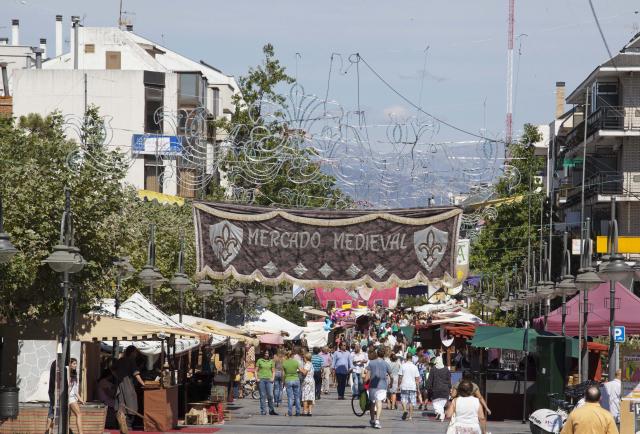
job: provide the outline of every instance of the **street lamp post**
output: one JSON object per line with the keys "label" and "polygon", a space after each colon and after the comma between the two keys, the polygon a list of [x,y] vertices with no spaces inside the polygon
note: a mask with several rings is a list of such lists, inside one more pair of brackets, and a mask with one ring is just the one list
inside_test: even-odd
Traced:
{"label": "street lamp post", "polygon": [[[116,281],[114,305],[115,314],[115,318],[119,318],[120,298],[120,293],[122,282],[123,281],[129,278],[135,273],[135,269],[130,263],[128,257],[122,257],[113,262],[116,269]],[[112,356],[113,360],[117,360],[118,350],[118,340],[114,338],[112,348]]]}
{"label": "street lamp post", "polygon": [[178,270],[169,282],[169,286],[173,289],[179,291],[179,322],[182,323],[183,309],[183,304],[184,292],[192,286],[192,282],[188,278],[184,272],[184,237],[185,236],[181,235],[180,244],[180,250],[178,254]]}
{"label": "street lamp post", "polygon": [[80,254],[78,249],[74,247],[73,217],[70,204],[70,190],[65,187],[65,209],[61,220],[59,244],[53,247],[53,251],[42,263],[48,265],[55,271],[63,274],[63,297],[64,305],[63,328],[61,334],[61,352],[58,356],[57,367],[60,380],[59,386],[58,409],[59,420],[58,429],[58,434],[66,434],[68,430],[68,397],[67,374],[68,354],[70,335],[70,329],[72,322],[71,310],[69,305],[71,297],[69,285],[69,276],[82,270],[86,263]]}
{"label": "street lamp post", "polygon": [[10,237],[8,233],[4,232],[3,219],[3,215],[2,196],[0,193],[0,264],[8,263],[11,259],[18,251],[13,245],[10,240]]}
{"label": "street lamp post", "polygon": [[207,279],[202,279],[198,284],[195,291],[202,295],[202,317],[206,319],[206,299],[213,293],[215,289],[211,282]]}
{"label": "street lamp post", "polygon": [[147,286],[149,287],[149,299],[153,304],[153,294],[154,288],[161,286],[166,280],[155,266],[155,224],[150,224],[150,233],[148,247],[148,256],[147,263],[138,275],[139,279]]}
{"label": "street lamp post", "polygon": [[562,335],[566,337],[566,320],[567,312],[566,305],[567,297],[575,294],[577,290],[575,279],[571,274],[570,253],[568,249],[568,233],[566,230],[563,235],[563,250],[562,275],[561,280],[556,287],[556,293],[562,296],[562,309],[561,313],[562,323]]}
{"label": "street lamp post", "polygon": [[612,197],[611,206],[611,219],[609,224],[608,239],[608,258],[600,264],[599,275],[604,279],[610,281],[610,297],[609,304],[610,314],[609,355],[608,374],[609,381],[615,378],[615,372],[617,368],[616,346],[614,338],[615,320],[615,309],[617,308],[615,300],[615,289],[616,283],[627,278],[632,276],[634,272],[633,268],[626,264],[623,256],[618,253],[618,227],[615,214],[615,197]]}
{"label": "street lamp post", "polygon": [[582,345],[581,354],[582,358],[581,369],[581,382],[587,381],[589,377],[588,338],[588,329],[587,325],[588,315],[588,292],[600,285],[603,281],[594,271],[591,265],[591,255],[592,257],[590,238],[590,218],[585,218],[585,232],[586,236],[582,248],[582,263],[583,267],[578,271],[578,275],[575,280],[575,284],[578,290],[582,292],[584,298],[583,313],[583,328],[582,332],[584,340]]}

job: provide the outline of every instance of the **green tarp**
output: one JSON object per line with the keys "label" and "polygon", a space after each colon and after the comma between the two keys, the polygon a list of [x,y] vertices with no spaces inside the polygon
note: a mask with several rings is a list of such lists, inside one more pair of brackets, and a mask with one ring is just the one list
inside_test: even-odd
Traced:
{"label": "green tarp", "polygon": [[[536,340],[539,335],[534,329],[527,329],[506,327],[486,326],[481,326],[476,328],[475,334],[470,344],[475,347],[507,349],[534,352],[536,351]],[[525,348],[525,336],[527,334],[528,348]]]}
{"label": "green tarp", "polygon": [[[525,340],[525,329],[521,328],[500,327],[492,326],[481,326],[476,328],[475,334],[470,343],[473,347],[507,349],[523,351],[525,350],[524,344]],[[527,339],[529,343],[528,352],[535,352],[537,348],[536,342],[538,336],[543,336],[535,330],[530,328],[527,333]],[[571,355],[574,359],[579,357],[579,340],[572,338],[572,350]],[[554,335],[549,332],[544,335]]]}
{"label": "green tarp", "polygon": [[401,326],[400,329],[405,337],[407,338],[407,342],[413,342],[413,337],[415,332],[415,328],[412,326]]}

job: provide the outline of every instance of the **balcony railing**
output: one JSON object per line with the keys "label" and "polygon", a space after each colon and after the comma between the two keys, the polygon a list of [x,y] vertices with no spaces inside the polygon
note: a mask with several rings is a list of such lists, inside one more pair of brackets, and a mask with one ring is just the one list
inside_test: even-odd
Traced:
{"label": "balcony railing", "polygon": [[[640,130],[640,107],[626,107],[613,106],[609,107],[603,107],[590,114],[587,119],[587,138],[599,130],[619,130],[623,131],[634,130]],[[564,144],[567,147],[573,147],[583,142],[585,125],[583,121],[571,130],[565,137]]]}
{"label": "balcony railing", "polygon": [[[623,173],[615,171],[602,171],[595,175],[586,179],[585,186],[585,197],[589,197],[596,194],[609,195],[620,195],[624,193],[623,184]],[[560,197],[566,197],[566,202],[567,206],[580,202],[582,189],[580,184],[561,188],[561,192]]]}

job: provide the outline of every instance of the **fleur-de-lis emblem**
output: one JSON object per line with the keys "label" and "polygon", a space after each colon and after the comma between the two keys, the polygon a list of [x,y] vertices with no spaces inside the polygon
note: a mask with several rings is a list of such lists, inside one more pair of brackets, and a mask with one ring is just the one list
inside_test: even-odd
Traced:
{"label": "fleur-de-lis emblem", "polygon": [[223,267],[227,267],[235,258],[239,252],[243,241],[243,229],[238,227],[226,220],[224,220],[216,224],[210,226],[210,241],[212,249],[217,258],[221,261]]}
{"label": "fleur-de-lis emblem", "polygon": [[430,225],[429,227],[420,231],[414,233],[414,248],[418,259],[423,266],[430,272],[439,264],[445,254],[448,243],[448,233],[440,230]]}

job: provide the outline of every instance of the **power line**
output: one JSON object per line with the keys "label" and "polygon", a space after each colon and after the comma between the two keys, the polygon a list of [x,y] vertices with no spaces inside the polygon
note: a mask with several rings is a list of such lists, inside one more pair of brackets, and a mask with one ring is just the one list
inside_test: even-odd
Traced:
{"label": "power line", "polygon": [[496,139],[489,139],[486,137],[457,126],[445,121],[426,111],[420,107],[396,89],[386,80],[359,54],[357,54],[358,60],[362,61],[373,74],[394,93],[415,109],[430,117],[436,121],[450,128],[462,133],[491,142],[501,143],[508,145],[507,141]]}

